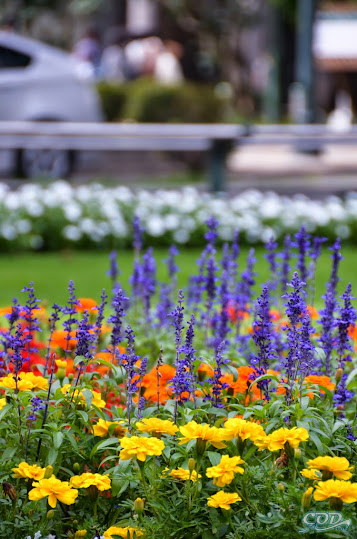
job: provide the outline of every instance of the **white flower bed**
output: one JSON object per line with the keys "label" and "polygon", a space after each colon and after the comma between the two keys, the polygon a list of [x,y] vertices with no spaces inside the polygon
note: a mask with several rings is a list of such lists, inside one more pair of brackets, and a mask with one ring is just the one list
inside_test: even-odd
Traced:
{"label": "white flower bed", "polygon": [[297,195],[291,198],[278,195],[272,192],[264,193],[254,190],[249,190],[234,198],[218,199],[211,195],[199,193],[195,188],[187,187],[180,190],[132,191],[125,187],[110,188],[97,184],[74,187],[64,181],[57,181],[46,187],[35,184],[27,184],[12,192],[6,185],[0,183],[0,247],[7,249],[14,248],[37,249],[59,249],[67,246],[90,247],[98,246],[105,247],[130,245],[132,230],[131,222],[135,213],[140,217],[150,243],[166,245],[172,243],[197,245],[202,242],[204,231],[204,221],[213,214],[220,221],[219,234],[222,241],[232,240],[235,229],[240,229],[242,239],[249,243],[266,242],[273,236],[278,239],[288,233],[294,233],[303,223],[308,230],[332,238],[337,236],[354,241],[357,225],[357,193],[349,193],[344,200],[334,197],[329,197],[322,201],[311,200],[303,195]]}

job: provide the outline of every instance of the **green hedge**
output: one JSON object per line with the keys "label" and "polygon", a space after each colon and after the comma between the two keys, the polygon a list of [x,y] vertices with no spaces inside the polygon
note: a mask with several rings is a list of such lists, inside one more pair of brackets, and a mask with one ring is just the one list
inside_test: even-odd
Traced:
{"label": "green hedge", "polygon": [[227,121],[228,102],[216,94],[213,87],[185,82],[187,83],[175,86],[167,86],[161,85],[149,78],[141,78],[133,81],[124,83],[100,82],[97,86],[101,100],[104,113],[107,121],[114,121],[131,120],[139,122],[157,122],[162,123],[167,122],[190,123],[210,123]]}

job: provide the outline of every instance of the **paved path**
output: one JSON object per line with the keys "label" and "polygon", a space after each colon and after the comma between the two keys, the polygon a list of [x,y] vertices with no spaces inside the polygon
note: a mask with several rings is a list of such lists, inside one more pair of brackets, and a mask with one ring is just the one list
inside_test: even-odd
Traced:
{"label": "paved path", "polygon": [[[227,162],[228,176],[227,191],[230,196],[250,188],[265,190],[273,190],[281,194],[290,195],[302,193],[315,198],[321,198],[332,194],[341,195],[350,190],[357,190],[357,146],[327,146],[322,154],[315,156],[295,152],[292,147],[282,145],[280,146],[244,146],[231,154]],[[134,187],[143,186],[153,188],[157,187],[166,188],[172,187],[176,188],[180,185],[180,180],[167,182],[167,176],[185,176],[190,169],[180,155],[165,154],[150,152],[82,152],[79,157],[77,170],[71,180],[74,183],[86,183],[93,180],[101,180],[111,184],[122,184]],[[4,153],[0,155],[0,181],[5,181],[14,187],[20,183],[10,179],[10,157]],[[209,187],[205,180],[193,184],[202,191]]]}

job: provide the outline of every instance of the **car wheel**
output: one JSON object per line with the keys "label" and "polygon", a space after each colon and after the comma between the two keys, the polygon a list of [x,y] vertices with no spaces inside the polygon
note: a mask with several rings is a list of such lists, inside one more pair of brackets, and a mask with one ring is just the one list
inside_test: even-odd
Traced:
{"label": "car wheel", "polygon": [[72,171],[74,163],[74,156],[73,152],[64,150],[49,150],[27,149],[22,149],[17,152],[16,159],[16,175],[21,177],[32,178],[47,178],[49,179],[64,178],[68,177]]}

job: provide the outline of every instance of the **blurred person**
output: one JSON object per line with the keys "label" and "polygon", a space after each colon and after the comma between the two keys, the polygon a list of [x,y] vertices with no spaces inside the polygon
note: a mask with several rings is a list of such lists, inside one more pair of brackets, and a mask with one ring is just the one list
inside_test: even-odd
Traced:
{"label": "blurred person", "polygon": [[90,26],[87,30],[84,35],[74,46],[72,51],[74,56],[82,61],[90,63],[93,67],[95,75],[98,75],[100,66],[101,52],[101,48],[99,35],[97,30],[95,26]]}
{"label": "blurred person", "polygon": [[169,40],[164,43],[163,48],[158,55],[156,61],[154,71],[154,77],[159,83],[167,85],[174,85],[182,83],[184,79],[182,68],[180,62],[183,52],[183,48],[181,44],[175,41]]}
{"label": "blurred person", "polygon": [[134,78],[150,75],[153,76],[158,55],[159,55],[163,48],[163,44],[160,38],[154,36],[153,36],[142,39],[135,39],[125,46],[125,53],[128,64]]}
{"label": "blurred person", "polygon": [[120,81],[133,78],[131,71],[130,66],[124,51],[124,48],[128,41],[128,35],[125,29],[120,27],[114,27],[108,31],[108,46],[105,47],[102,54],[100,64],[100,73],[102,78],[106,80],[111,80]]}

